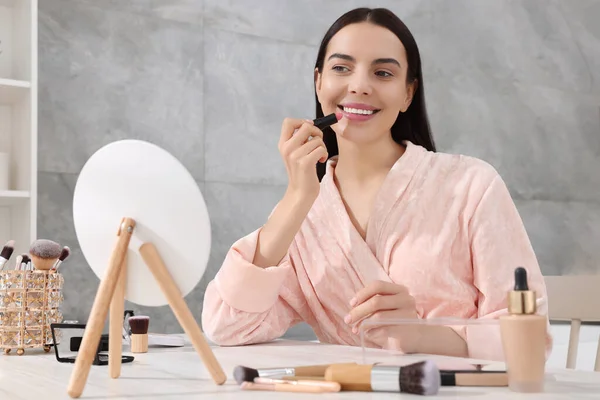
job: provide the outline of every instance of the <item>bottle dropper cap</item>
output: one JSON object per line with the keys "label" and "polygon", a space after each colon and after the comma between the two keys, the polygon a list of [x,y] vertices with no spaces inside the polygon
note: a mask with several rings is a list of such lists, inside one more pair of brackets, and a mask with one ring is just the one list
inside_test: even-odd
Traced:
{"label": "bottle dropper cap", "polygon": [[528,289],[527,272],[523,267],[519,267],[515,269],[514,275],[515,281],[515,285],[514,290],[517,291],[527,291]]}
{"label": "bottle dropper cap", "polygon": [[514,272],[514,290],[509,292],[508,307],[509,313],[514,314],[535,314],[536,310],[536,295],[534,291],[529,290],[528,284],[527,273],[526,269],[522,267],[517,267]]}

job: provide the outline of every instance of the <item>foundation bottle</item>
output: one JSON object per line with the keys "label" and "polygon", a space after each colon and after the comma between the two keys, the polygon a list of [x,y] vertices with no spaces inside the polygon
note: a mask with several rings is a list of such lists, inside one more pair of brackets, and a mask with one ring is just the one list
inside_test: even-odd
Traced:
{"label": "foundation bottle", "polygon": [[509,314],[499,318],[503,348],[508,376],[509,389],[516,392],[542,392],[544,388],[545,358],[547,319],[543,316],[536,314],[536,292],[529,290],[526,270],[519,266],[514,273],[515,284],[514,289],[508,293],[508,308]]}

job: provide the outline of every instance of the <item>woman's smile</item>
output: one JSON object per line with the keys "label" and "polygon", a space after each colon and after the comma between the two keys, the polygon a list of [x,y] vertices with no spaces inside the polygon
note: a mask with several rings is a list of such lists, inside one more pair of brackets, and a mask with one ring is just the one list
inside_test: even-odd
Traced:
{"label": "woman's smile", "polygon": [[380,110],[370,105],[361,103],[344,103],[337,106],[341,110],[344,117],[351,121],[355,121],[359,122],[371,120]]}

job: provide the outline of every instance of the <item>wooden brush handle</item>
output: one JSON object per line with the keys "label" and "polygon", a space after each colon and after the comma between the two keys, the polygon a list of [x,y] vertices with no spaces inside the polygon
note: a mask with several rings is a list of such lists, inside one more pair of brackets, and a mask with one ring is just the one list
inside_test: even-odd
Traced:
{"label": "wooden brush handle", "polygon": [[483,386],[487,387],[496,386],[508,386],[508,376],[506,372],[495,372],[485,373],[478,372],[472,371],[474,372],[464,372],[455,374],[455,386]]}
{"label": "wooden brush handle", "polygon": [[[317,377],[321,377],[325,376],[325,373],[328,367],[329,367],[333,364],[326,364],[322,365],[300,366],[294,367],[295,371],[295,376],[300,377],[313,376]],[[341,366],[347,366],[358,365],[355,363],[341,363],[334,365]]]}
{"label": "wooden brush handle", "polygon": [[131,337],[131,352],[134,353],[146,353],[148,350],[148,334],[132,334]]}
{"label": "wooden brush handle", "polygon": [[97,351],[104,325],[119,276],[121,267],[123,263],[135,224],[135,221],[129,218],[124,218],[121,222],[118,233],[118,239],[110,259],[109,264],[104,277],[101,281],[91,310],[89,319],[86,325],[81,345],[77,355],[74,367],[68,387],[68,395],[73,398],[77,398],[81,396],[87,380],[91,366]]}
{"label": "wooden brush handle", "polygon": [[180,290],[174,281],[159,254],[155,246],[151,243],[144,243],[139,249],[140,254],[155,278],[182,328],[189,337],[196,351],[200,356],[206,368],[207,368],[215,382],[220,385],[226,382],[227,377],[215,356],[211,348],[206,341],[200,328],[193,316],[182,295]]}
{"label": "wooden brush handle", "polygon": [[275,379],[266,378],[262,378],[254,378],[254,382],[260,384],[285,384],[305,386],[316,386],[326,391],[336,392],[341,390],[341,385],[337,382],[324,381],[323,379],[319,380],[313,380],[299,379],[295,381]]}
{"label": "wooden brush handle", "polygon": [[317,393],[336,392],[340,389],[334,390],[330,388],[317,386],[307,385],[282,384],[278,383],[274,385],[275,387],[275,391],[284,392],[309,393]]}
{"label": "wooden brush handle", "polygon": [[328,381],[340,383],[342,391],[371,391],[371,373],[372,365],[362,365],[356,364],[354,365],[331,365],[325,373],[325,380]]}
{"label": "wooden brush handle", "polygon": [[109,323],[109,373],[111,378],[115,379],[119,377],[121,372],[122,340],[122,335],[124,312],[124,307],[127,271],[127,248],[120,269],[120,274],[110,306]]}
{"label": "wooden brush handle", "polygon": [[274,384],[268,384],[248,382],[243,382],[241,386],[242,390],[271,391],[284,392],[307,393],[318,393],[335,392],[339,391],[339,387],[337,390],[329,388],[316,386],[306,385],[282,384],[278,383]]}
{"label": "wooden brush handle", "polygon": [[306,380],[315,381],[325,381],[325,377],[323,376],[281,376],[280,378],[281,380],[290,381]]}

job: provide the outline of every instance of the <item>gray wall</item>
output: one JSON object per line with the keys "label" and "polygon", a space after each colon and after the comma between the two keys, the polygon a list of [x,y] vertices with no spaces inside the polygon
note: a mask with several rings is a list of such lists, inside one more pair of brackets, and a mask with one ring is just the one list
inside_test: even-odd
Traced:
{"label": "gray wall", "polygon": [[[39,2],[39,103],[39,236],[69,245],[75,252],[63,267],[66,280],[64,317],[85,321],[99,283],[78,249],[71,213],[73,189],[80,169],[89,156],[106,143],[123,138],[141,138],[158,144],[178,157],[193,174],[204,193],[211,216],[214,242],[208,270],[202,282],[186,299],[199,321],[205,284],[215,275],[231,242],[261,225],[285,189],[286,176],[276,147],[281,120],[286,116],[313,117],[312,71],[319,41],[328,26],[346,10],[364,5],[389,7],[405,20],[420,45],[424,66],[426,95],[435,136],[440,150],[480,157],[494,165],[506,180],[524,220],[545,275],[600,272],[600,29],[600,0],[494,0],[365,1],[277,0],[178,0],[44,0]],[[181,331],[168,307],[147,310],[134,307],[152,317],[152,331]]]}

